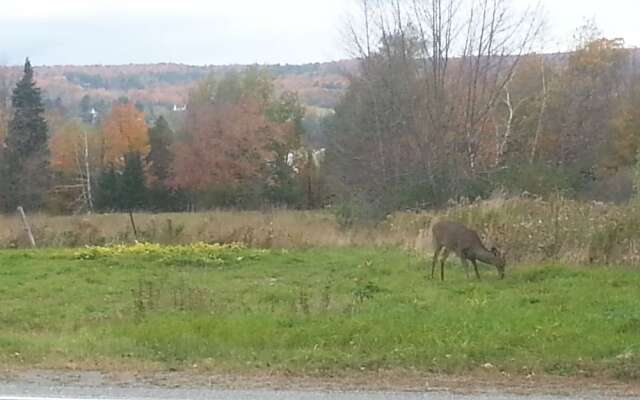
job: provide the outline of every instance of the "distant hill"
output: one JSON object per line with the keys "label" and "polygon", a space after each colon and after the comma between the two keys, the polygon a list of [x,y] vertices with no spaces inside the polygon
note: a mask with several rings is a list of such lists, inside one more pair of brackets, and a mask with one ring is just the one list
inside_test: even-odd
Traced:
{"label": "distant hill", "polygon": [[[36,67],[36,79],[45,93],[45,97],[51,103],[55,102],[69,108],[77,108],[83,96],[90,95],[93,104],[107,105],[112,101],[124,96],[135,102],[140,102],[149,110],[160,112],[182,107],[187,102],[189,90],[195,85],[197,81],[210,74],[222,74],[228,71],[246,68],[242,65],[210,66],[196,66],[181,64],[162,63],[157,64],[101,65],[76,66],[72,65],[48,66]],[[305,105],[321,114],[324,110],[333,108],[348,86],[348,77],[358,72],[358,60],[352,59],[332,62],[297,65],[270,65],[262,66],[273,74],[278,89],[296,91]],[[8,93],[7,89],[12,87],[22,74],[21,67],[0,67],[0,92]],[[546,54],[546,59],[555,64],[563,64],[568,60],[569,53]],[[636,71],[640,69],[640,49],[630,49],[632,53],[630,61],[630,70]]]}
{"label": "distant hill", "polygon": [[[140,102],[148,106],[157,106],[170,107],[184,105],[187,101],[189,91],[197,81],[210,74],[221,74],[228,71],[247,67],[239,65],[219,66],[194,66],[179,64],[133,64],[107,66],[99,65],[79,66],[69,65],[36,67],[36,79],[50,101],[60,98],[62,105],[75,107],[86,94],[94,100],[108,102],[124,96],[135,102]],[[272,72],[278,89],[296,91],[306,105],[316,108],[332,108],[348,85],[347,75],[356,71],[357,63],[354,59],[334,62],[306,64],[302,65],[268,65],[263,67]],[[17,67],[0,68],[0,74],[4,75],[11,87],[21,74],[21,68]]]}

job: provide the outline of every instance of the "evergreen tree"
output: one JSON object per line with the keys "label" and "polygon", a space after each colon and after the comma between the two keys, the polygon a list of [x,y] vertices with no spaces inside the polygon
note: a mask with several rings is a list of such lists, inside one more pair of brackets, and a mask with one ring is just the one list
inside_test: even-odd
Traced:
{"label": "evergreen tree", "polygon": [[173,156],[172,149],[174,134],[165,118],[161,115],[156,121],[154,126],[149,129],[149,135],[150,151],[146,158],[151,179],[149,190],[149,204],[154,211],[177,211],[182,209],[181,205],[184,204],[183,197],[179,191],[168,187],[167,183],[170,173]]}
{"label": "evergreen tree", "polygon": [[99,175],[96,186],[95,197],[95,206],[98,211],[105,212],[118,210],[121,208],[119,202],[119,175],[112,164]]}
{"label": "evergreen tree", "polygon": [[161,115],[156,121],[154,126],[149,129],[149,137],[150,151],[145,161],[150,165],[150,173],[157,184],[164,186],[166,179],[168,178],[173,157],[171,149],[174,134],[165,118]]}
{"label": "evergreen tree", "polygon": [[12,102],[13,114],[9,122],[3,158],[2,181],[4,185],[4,203],[2,207],[7,211],[13,211],[19,204],[31,210],[40,208],[44,202],[44,197],[49,187],[50,180],[49,170],[48,129],[44,114],[44,107],[42,101],[40,89],[36,86],[34,79],[34,73],[28,58],[25,63],[23,77],[17,84],[12,94]]}
{"label": "evergreen tree", "polygon": [[125,163],[123,172],[120,181],[119,200],[122,210],[126,211],[130,211],[142,209],[147,206],[147,188],[145,182],[145,176],[143,162],[140,153],[134,151],[125,154]]}

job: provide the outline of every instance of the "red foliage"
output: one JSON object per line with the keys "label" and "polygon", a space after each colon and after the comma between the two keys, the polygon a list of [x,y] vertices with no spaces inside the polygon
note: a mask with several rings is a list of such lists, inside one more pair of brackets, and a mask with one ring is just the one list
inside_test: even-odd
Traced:
{"label": "red foliage", "polygon": [[239,184],[244,180],[259,177],[267,163],[275,159],[274,144],[283,143],[295,133],[293,123],[274,123],[265,117],[263,103],[253,99],[244,99],[236,104],[209,104],[195,105],[189,109],[186,124],[187,138],[175,146],[172,186],[199,191],[218,185],[230,185]]}

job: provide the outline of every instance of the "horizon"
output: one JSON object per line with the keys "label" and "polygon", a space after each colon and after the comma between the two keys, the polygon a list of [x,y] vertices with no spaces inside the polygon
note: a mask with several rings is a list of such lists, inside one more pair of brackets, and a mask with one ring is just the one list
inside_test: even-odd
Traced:
{"label": "horizon", "polygon": [[[27,58],[34,69],[43,68],[52,68],[81,67],[85,68],[92,67],[101,67],[105,68],[114,67],[141,66],[157,66],[162,65],[177,66],[199,68],[222,68],[245,67],[256,66],[260,67],[291,66],[320,65],[351,62],[358,60],[357,56],[350,58],[344,58],[333,60],[311,62],[295,63],[252,63],[242,64],[238,63],[232,64],[190,64],[178,62],[156,62],[134,63],[108,64],[40,64],[34,63],[32,58],[28,56],[21,63],[0,65],[0,68],[23,68]],[[539,55],[546,55],[550,56],[568,54],[572,53],[575,50],[569,49],[564,51],[547,51],[539,52],[535,51],[521,55],[521,57],[534,54]],[[625,43],[625,49],[640,52],[640,46],[627,46]],[[458,58],[455,55],[452,59]]]}

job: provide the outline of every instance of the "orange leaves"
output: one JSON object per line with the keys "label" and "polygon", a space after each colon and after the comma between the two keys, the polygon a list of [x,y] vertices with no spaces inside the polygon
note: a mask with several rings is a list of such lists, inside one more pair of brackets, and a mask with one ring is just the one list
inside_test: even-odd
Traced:
{"label": "orange leaves", "polygon": [[268,162],[273,161],[275,156],[274,146],[279,143],[283,143],[295,133],[293,123],[278,123],[270,121],[265,115],[263,102],[257,99],[244,97],[234,104],[195,104],[189,111],[186,124],[187,139],[176,146],[174,166],[174,186],[196,190],[204,190],[216,185],[237,184],[244,180],[260,176]]}
{"label": "orange leaves", "polygon": [[76,155],[83,141],[81,127],[77,123],[69,122],[56,128],[52,136],[50,141],[51,161],[51,165],[54,171],[65,173],[73,173],[76,168]]}
{"label": "orange leaves", "polygon": [[130,152],[139,152],[143,157],[147,155],[149,151],[149,146],[148,127],[144,119],[144,114],[140,111],[130,102],[115,102],[110,113],[103,123],[103,165],[112,164],[116,166],[123,166],[123,155]]}
{"label": "orange leaves", "polygon": [[601,38],[589,42],[570,56],[569,61],[570,67],[579,72],[591,74],[594,77],[607,74],[611,68],[624,64],[630,52],[624,46],[624,41],[621,39],[611,39]]}

